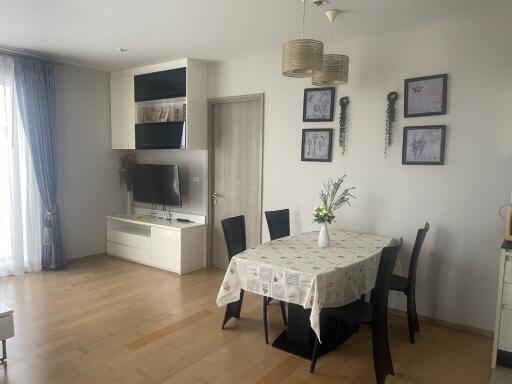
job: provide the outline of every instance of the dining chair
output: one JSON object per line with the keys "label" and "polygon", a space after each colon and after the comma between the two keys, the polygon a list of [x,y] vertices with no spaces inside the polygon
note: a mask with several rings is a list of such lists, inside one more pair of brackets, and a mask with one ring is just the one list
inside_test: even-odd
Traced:
{"label": "dining chair", "polygon": [[[290,236],[290,228],[289,209],[282,209],[280,210],[270,211],[266,211],[265,214],[271,240],[275,240],[280,238]],[[285,305],[284,301],[280,301],[280,306],[284,324],[287,325],[287,319]],[[267,305],[272,301],[272,298],[268,298]],[[264,311],[266,311],[266,306],[264,306]],[[266,319],[266,313],[263,314]]]}
{"label": "dining chair", "polygon": [[[327,308],[322,310],[321,316],[325,317],[332,318],[354,324],[367,324],[371,326],[372,334],[372,343],[374,367],[377,384],[383,384],[388,374],[394,375],[392,362],[389,345],[387,319],[388,313],[388,298],[393,269],[395,265],[398,254],[403,242],[401,238],[398,245],[383,248],[380,260],[377,274],[375,287],[372,292],[372,297],[370,302],[365,302],[358,300],[344,306],[335,308]],[[314,372],[319,350],[319,343],[318,338],[316,338],[310,370],[311,374]]]}
{"label": "dining chair", "polygon": [[[243,215],[229,218],[221,220],[222,226],[228,253],[228,260],[231,261],[232,257],[246,250],[246,242],[245,219]],[[267,310],[269,299],[265,296],[263,296],[263,314],[264,320],[265,340],[268,345],[268,333]],[[244,295],[244,290],[241,290],[240,297],[236,311],[235,318],[239,319]],[[230,312],[229,308],[226,308],[225,316],[223,321],[222,330],[230,317]],[[284,302],[281,305],[282,311],[284,308]],[[284,325],[287,325],[286,320]]]}
{"label": "dining chair", "polygon": [[[245,220],[243,215],[221,220],[221,223],[226,244],[228,256],[228,262],[230,262],[233,256],[246,250],[246,243]],[[222,326],[224,330],[225,325],[230,318],[231,310],[230,306],[238,305],[234,310],[234,317],[239,319],[244,295],[244,290],[242,289],[240,293],[240,300],[236,303],[229,304],[226,308],[225,314]]]}
{"label": "dining chair", "polygon": [[271,240],[275,240],[280,238],[285,237],[290,235],[290,226],[289,209],[283,209],[279,210],[271,211],[266,211],[265,214],[269,230]]}
{"label": "dining chair", "polygon": [[392,290],[403,292],[407,298],[407,313],[410,343],[413,344],[415,341],[415,333],[420,331],[418,318],[416,309],[415,294],[416,278],[417,264],[418,260],[424,240],[429,229],[429,223],[427,222],[424,228],[417,229],[418,230],[409,265],[408,278],[397,275],[393,275],[392,278],[390,288]]}

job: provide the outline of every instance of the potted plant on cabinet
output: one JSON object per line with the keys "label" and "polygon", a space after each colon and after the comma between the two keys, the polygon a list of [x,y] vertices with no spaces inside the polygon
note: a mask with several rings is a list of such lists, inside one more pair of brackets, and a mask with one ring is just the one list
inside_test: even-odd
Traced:
{"label": "potted plant on cabinet", "polygon": [[126,214],[131,216],[132,212],[132,186],[133,182],[132,175],[132,166],[137,163],[137,159],[135,154],[131,153],[127,153],[119,157],[119,172],[121,183],[126,185],[127,193],[127,209]]}

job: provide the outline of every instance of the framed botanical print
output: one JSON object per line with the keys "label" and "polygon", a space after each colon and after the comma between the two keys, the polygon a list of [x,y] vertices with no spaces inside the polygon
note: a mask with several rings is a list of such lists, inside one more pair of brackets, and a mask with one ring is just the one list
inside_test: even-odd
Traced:
{"label": "framed botanical print", "polygon": [[332,149],[333,129],[302,129],[302,138],[301,161],[327,162],[332,162]]}
{"label": "framed botanical print", "polygon": [[444,165],[445,150],[446,130],[446,125],[435,125],[433,126],[414,126],[404,127],[403,138],[402,164],[421,165]]}
{"label": "framed botanical print", "polygon": [[326,88],[308,88],[304,90],[303,115],[303,122],[332,122],[334,118],[335,87],[328,87]]}
{"label": "framed botanical print", "polygon": [[437,75],[406,79],[404,85],[404,117],[414,117],[425,116],[442,115],[446,114],[447,106],[447,74]]}

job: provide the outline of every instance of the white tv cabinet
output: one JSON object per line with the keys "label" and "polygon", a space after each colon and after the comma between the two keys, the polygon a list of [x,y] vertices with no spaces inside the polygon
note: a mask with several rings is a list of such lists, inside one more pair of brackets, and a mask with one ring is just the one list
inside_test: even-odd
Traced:
{"label": "white tv cabinet", "polygon": [[132,215],[123,215],[107,216],[107,254],[158,268],[174,272],[180,275],[205,268],[206,264],[206,226],[203,218],[202,222],[184,223],[151,216],[143,214],[136,214]]}
{"label": "white tv cabinet", "polygon": [[494,338],[492,362],[490,363],[493,369],[497,365],[512,368],[512,242],[504,242],[500,258],[500,268],[498,284],[498,293],[496,315]]}

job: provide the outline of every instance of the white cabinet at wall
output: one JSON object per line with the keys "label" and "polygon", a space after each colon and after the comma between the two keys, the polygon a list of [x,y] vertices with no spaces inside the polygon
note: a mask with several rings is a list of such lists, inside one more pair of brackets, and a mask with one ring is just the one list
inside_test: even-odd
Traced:
{"label": "white cabinet at wall", "polygon": [[151,217],[147,217],[139,215],[133,216],[120,215],[107,217],[107,254],[181,274],[205,268],[206,225],[201,223],[184,223]]}
{"label": "white cabinet at wall", "polygon": [[111,123],[112,149],[137,149],[135,125],[138,121],[137,107],[135,101],[135,76],[181,68],[186,68],[186,98],[179,98],[179,103],[186,103],[186,118],[183,135],[183,149],[207,149],[207,68],[206,63],[191,58],[171,62],[135,68],[111,73]]}
{"label": "white cabinet at wall", "polygon": [[111,98],[111,131],[112,149],[135,149],[135,116],[134,93],[134,76],[124,76],[126,77],[113,78],[110,80]]}
{"label": "white cabinet at wall", "polygon": [[502,249],[500,260],[500,270],[498,284],[498,294],[494,340],[492,363],[493,368],[497,365],[508,366],[512,369],[512,250],[508,250]]}

